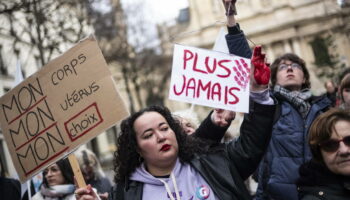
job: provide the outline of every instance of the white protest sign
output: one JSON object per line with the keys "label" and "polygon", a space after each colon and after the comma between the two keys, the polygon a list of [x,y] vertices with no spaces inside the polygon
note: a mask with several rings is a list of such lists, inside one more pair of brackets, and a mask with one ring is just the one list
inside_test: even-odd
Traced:
{"label": "white protest sign", "polygon": [[180,45],[175,45],[174,47],[172,71],[169,95],[170,99],[217,108],[220,108],[234,111],[247,113],[249,109],[249,84],[250,60],[245,58],[214,51]]}
{"label": "white protest sign", "polygon": [[40,70],[0,98],[0,125],[17,172],[22,183],[40,171],[69,153],[82,144],[95,137],[128,115],[126,108],[116,89],[114,81],[95,39],[91,37],[82,41],[59,57],[51,61]]}

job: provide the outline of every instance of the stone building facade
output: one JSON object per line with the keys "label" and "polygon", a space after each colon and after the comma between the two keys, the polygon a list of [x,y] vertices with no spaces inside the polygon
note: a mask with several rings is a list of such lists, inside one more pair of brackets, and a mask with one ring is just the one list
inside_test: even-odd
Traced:
{"label": "stone building facade", "polygon": [[[252,47],[255,45],[262,45],[264,50],[267,54],[269,63],[277,57],[285,53],[290,52],[294,53],[300,56],[305,60],[310,71],[313,93],[318,94],[324,92],[323,83],[326,80],[318,78],[321,73],[320,68],[330,70],[329,62],[337,61],[336,71],[340,67],[350,66],[350,9],[346,0],[341,4],[333,0],[238,0],[236,6],[238,11],[237,20],[247,36]],[[169,49],[172,43],[176,43],[205,48],[212,48],[221,27],[225,27],[225,22],[224,9],[220,0],[189,0],[189,8],[182,10],[182,17],[177,26],[167,29],[168,33],[163,35],[163,39],[168,36],[170,43],[165,43],[164,48],[168,49],[167,53],[172,53]]]}

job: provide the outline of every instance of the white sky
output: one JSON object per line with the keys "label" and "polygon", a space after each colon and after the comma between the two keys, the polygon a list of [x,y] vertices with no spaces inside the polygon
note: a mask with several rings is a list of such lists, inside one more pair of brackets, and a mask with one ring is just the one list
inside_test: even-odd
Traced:
{"label": "white sky", "polygon": [[168,21],[175,19],[178,15],[180,9],[187,7],[188,7],[188,0],[122,0],[122,3],[126,5],[138,4],[141,2],[144,4],[145,8],[144,8],[146,13],[145,16],[146,18],[151,20],[154,23],[160,23]]}
{"label": "white sky", "polygon": [[149,2],[148,6],[149,5],[153,11],[154,19],[156,23],[167,21],[173,19],[177,17],[180,9],[187,7],[188,7],[188,1],[186,0],[147,0],[144,2]]}
{"label": "white sky", "polygon": [[179,13],[179,10],[183,8],[188,7],[188,0],[121,0],[125,12],[127,12],[128,18],[129,42],[137,47],[153,47],[160,43],[157,37],[157,33],[156,24],[161,23],[173,24]]}

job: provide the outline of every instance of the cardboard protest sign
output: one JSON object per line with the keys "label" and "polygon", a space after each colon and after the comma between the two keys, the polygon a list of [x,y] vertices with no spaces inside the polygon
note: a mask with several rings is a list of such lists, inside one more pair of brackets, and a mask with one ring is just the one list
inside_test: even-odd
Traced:
{"label": "cardboard protest sign", "polygon": [[128,115],[127,111],[121,98],[117,91],[110,72],[95,39],[91,37],[82,41],[62,55],[48,63],[39,71],[25,80],[20,84],[0,98],[0,110],[1,114],[0,123],[2,131],[11,153],[12,159],[22,183],[43,169],[69,153],[81,144],[85,143],[116,123]]}
{"label": "cardboard protest sign", "polygon": [[171,80],[169,95],[170,99],[196,104],[203,105],[215,108],[219,108],[241,112],[248,112],[249,106],[249,88],[250,60],[245,58],[214,51],[179,45],[175,45],[174,49]]}

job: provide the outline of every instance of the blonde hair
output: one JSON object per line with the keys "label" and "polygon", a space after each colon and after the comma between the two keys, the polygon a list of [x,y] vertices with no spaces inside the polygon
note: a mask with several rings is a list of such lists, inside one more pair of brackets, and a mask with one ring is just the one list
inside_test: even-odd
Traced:
{"label": "blonde hair", "polygon": [[192,109],[187,109],[185,110],[177,111],[172,113],[172,116],[176,119],[181,121],[181,119],[184,119],[190,123],[194,129],[197,129],[199,125],[199,121],[198,116]]}

